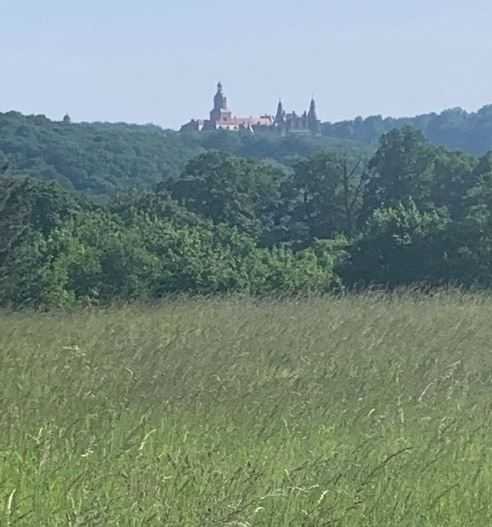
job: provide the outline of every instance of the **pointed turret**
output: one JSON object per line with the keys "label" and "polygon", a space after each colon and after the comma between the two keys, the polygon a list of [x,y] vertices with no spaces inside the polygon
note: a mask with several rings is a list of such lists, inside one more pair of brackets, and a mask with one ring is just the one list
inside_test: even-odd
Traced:
{"label": "pointed turret", "polygon": [[285,121],[285,112],[283,108],[283,104],[281,100],[280,99],[277,108],[277,110],[274,122],[275,125],[278,126],[282,125]]}
{"label": "pointed turret", "polygon": [[311,120],[318,120],[317,116],[316,105],[314,98],[312,98],[310,104],[309,111],[308,115]]}
{"label": "pointed turret", "polygon": [[308,126],[311,131],[312,132],[316,134],[320,133],[320,120],[318,119],[316,107],[316,103],[313,96],[311,100],[308,115]]}

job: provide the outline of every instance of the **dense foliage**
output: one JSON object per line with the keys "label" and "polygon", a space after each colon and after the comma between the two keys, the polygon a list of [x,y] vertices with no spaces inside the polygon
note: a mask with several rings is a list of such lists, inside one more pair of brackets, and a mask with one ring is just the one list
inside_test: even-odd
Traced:
{"label": "dense foliage", "polygon": [[[11,152],[4,154],[0,178],[0,304],[13,306],[109,302],[115,299],[157,298],[175,293],[202,294],[241,292],[258,295],[278,293],[321,292],[356,287],[438,286],[451,283],[471,287],[492,286],[492,154],[477,157],[430,144],[417,129],[406,127],[384,134],[372,156],[356,148],[335,151],[315,149],[283,159],[283,165],[196,146],[195,137],[187,137],[190,160],[180,159],[171,170],[160,164],[161,178],[143,175],[144,187],[155,181],[152,190],[129,190],[108,195],[104,202],[89,199],[95,189],[89,186],[85,194],[69,192],[40,173],[38,178],[22,176],[19,162]],[[201,141],[223,140],[243,146],[260,138],[226,133],[203,136]],[[94,141],[90,126],[106,128],[108,142],[121,125],[81,125],[87,141]],[[73,125],[67,122],[50,124],[54,135]],[[100,153],[115,152],[114,145],[101,148]],[[158,129],[148,129],[162,139],[166,133]],[[39,147],[38,155],[48,155],[49,147]],[[66,166],[70,167],[72,153],[68,147]],[[298,138],[297,153],[307,144]],[[183,137],[170,135],[173,141],[184,141]]]}
{"label": "dense foliage", "polygon": [[274,164],[287,165],[292,158],[309,156],[321,149],[337,150],[342,147],[351,150],[358,150],[362,148],[358,143],[348,140],[339,140],[326,137],[281,137],[270,133],[254,135],[248,133],[232,134],[222,131],[199,134],[174,132],[151,125],[140,126],[121,123],[72,123],[68,117],[59,122],[49,120],[44,115],[27,116],[14,112],[0,114],[0,167],[9,162],[11,173],[30,176],[47,181],[55,181],[68,189],[88,193],[94,196],[106,196],[118,191],[127,191],[134,188],[150,189],[160,182],[176,178],[189,160],[201,153],[214,149],[246,157],[268,160]]}
{"label": "dense foliage", "polygon": [[28,175],[48,181],[56,181],[68,189],[102,195],[129,188],[151,186],[164,177],[175,175],[186,161],[201,151],[200,147],[185,137],[152,125],[142,126],[124,124],[90,123],[73,124],[67,119],[57,123],[42,116],[24,116],[15,112],[0,114],[0,162],[8,161],[13,172],[23,175]]}
{"label": "dense foliage", "polygon": [[433,113],[420,115],[415,117],[395,118],[378,116],[371,116],[365,119],[359,117],[354,120],[345,121],[334,123],[323,123],[322,128],[323,134],[340,140],[349,139],[369,144],[377,144],[381,135],[395,129],[411,126],[421,131],[430,142],[437,145],[442,145],[451,149],[462,150],[474,154],[481,155],[492,149],[492,105],[488,105],[475,112],[467,112],[461,108],[455,108],[447,110],[439,114]]}
{"label": "dense foliage", "polygon": [[426,114],[411,118],[385,118],[377,116],[333,123],[323,123],[321,136],[292,136],[282,137],[274,133],[262,132],[253,135],[248,132],[233,134],[222,131],[203,133],[180,133],[150,125],[131,125],[123,123],[72,123],[68,115],[62,121],[52,121],[41,115],[25,116],[16,112],[0,113],[0,168],[6,161],[17,174],[28,175],[48,181],[56,181],[66,188],[102,196],[134,188],[149,189],[161,181],[176,178],[190,159],[206,151],[217,150],[244,157],[265,160],[284,167],[289,166],[297,158],[310,157],[321,150],[334,152],[342,151],[366,155],[373,152],[383,134],[409,125],[417,129],[433,144],[482,156],[492,148],[492,106],[487,106],[475,113],[469,113],[459,108],[445,111],[440,114]]}
{"label": "dense foliage", "polygon": [[[110,302],[115,299],[156,298],[167,294],[246,292],[250,294],[268,294],[280,292],[326,291],[338,286],[339,281],[334,271],[335,262],[343,253],[343,245],[317,243],[299,252],[284,246],[264,247],[247,227],[243,229],[224,223],[214,223],[208,218],[189,212],[163,193],[134,194],[116,198],[109,206],[101,207],[81,202],[53,184],[35,183],[29,180],[4,177],[0,180],[3,199],[0,207],[0,248],[0,304],[15,306]],[[39,221],[40,213],[44,213],[43,220]]]}

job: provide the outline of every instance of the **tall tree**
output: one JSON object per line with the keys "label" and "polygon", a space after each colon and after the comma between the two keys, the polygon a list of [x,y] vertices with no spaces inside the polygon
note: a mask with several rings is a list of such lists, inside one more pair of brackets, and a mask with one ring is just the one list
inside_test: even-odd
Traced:
{"label": "tall tree", "polygon": [[191,211],[209,219],[216,223],[226,223],[252,235],[259,235],[268,223],[273,209],[279,198],[278,192],[283,173],[269,165],[217,152],[209,152],[190,161],[179,178],[170,184],[168,189],[172,197]]}
{"label": "tall tree", "polygon": [[477,160],[470,155],[459,152],[450,152],[443,148],[436,149],[436,157],[434,163],[434,175],[431,190],[431,202],[435,208],[446,208],[453,219],[458,220],[462,219],[465,213],[466,202],[465,198],[469,192],[478,181],[479,177],[477,170]]}
{"label": "tall tree", "polygon": [[54,183],[42,183],[32,179],[5,176],[0,179],[0,265],[10,252],[15,251],[16,245],[28,231],[34,231],[47,235],[57,226],[80,209],[80,201],[74,195],[70,194]]}
{"label": "tall tree", "polygon": [[350,263],[344,268],[343,277],[348,284],[365,286],[372,285],[391,287],[423,283],[435,285],[446,281],[449,277],[447,258],[449,219],[445,211],[436,211],[420,212],[414,202],[410,199],[405,204],[401,203],[395,207],[375,210],[366,225],[363,235],[356,239],[350,250]]}
{"label": "tall tree", "polygon": [[411,198],[420,210],[427,210],[432,208],[431,191],[436,153],[436,149],[427,143],[422,133],[415,129],[407,127],[398,130],[394,130],[383,136],[378,150],[369,163],[368,170],[365,175],[365,185],[362,220],[367,220],[375,209],[395,207]]}
{"label": "tall tree", "polygon": [[284,199],[287,205],[290,218],[289,233],[309,243],[315,239],[324,239],[333,237],[337,233],[353,234],[356,221],[359,212],[362,182],[361,178],[364,162],[362,158],[345,155],[322,153],[305,160],[300,160],[293,165],[293,173],[284,185]]}

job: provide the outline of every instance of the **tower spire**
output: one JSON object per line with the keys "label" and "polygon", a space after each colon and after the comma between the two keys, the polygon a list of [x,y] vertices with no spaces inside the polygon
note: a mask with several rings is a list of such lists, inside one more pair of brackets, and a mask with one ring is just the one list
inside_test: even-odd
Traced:
{"label": "tower spire", "polygon": [[314,97],[314,95],[311,99],[308,116],[309,116],[310,119],[316,120],[318,119],[317,115],[316,104]]}
{"label": "tower spire", "polygon": [[223,91],[223,86],[221,82],[219,81],[217,85],[217,92],[214,98],[214,110],[218,111],[221,110],[227,110],[227,99],[224,94]]}
{"label": "tower spire", "polygon": [[315,99],[313,95],[310,104],[309,111],[307,116],[308,126],[311,131],[317,135],[320,131],[320,122],[318,118]]}
{"label": "tower spire", "polygon": [[211,128],[213,129],[222,121],[228,121],[231,117],[231,113],[228,109],[227,97],[224,95],[222,82],[219,81],[217,84],[217,91],[214,97],[213,102],[213,108],[210,113],[210,118]]}
{"label": "tower spire", "polygon": [[279,125],[283,123],[285,119],[285,112],[283,108],[283,104],[281,99],[279,99],[277,110],[274,122],[274,124]]}

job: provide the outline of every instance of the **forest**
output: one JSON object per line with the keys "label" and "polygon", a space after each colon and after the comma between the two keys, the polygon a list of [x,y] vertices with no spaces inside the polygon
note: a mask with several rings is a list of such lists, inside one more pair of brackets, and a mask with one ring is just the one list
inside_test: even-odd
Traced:
{"label": "forest", "polygon": [[379,115],[334,123],[323,123],[322,130],[324,135],[339,139],[349,139],[369,144],[377,144],[381,135],[394,129],[410,126],[420,130],[431,143],[438,145],[442,145],[454,150],[460,150],[481,156],[492,149],[492,105],[487,105],[475,112],[468,112],[459,107],[446,110],[438,114],[434,113],[424,114],[413,117],[394,118],[390,117],[383,118]]}
{"label": "forest", "polygon": [[[269,134],[224,133],[182,134],[151,126],[119,124],[73,124],[68,116],[61,122],[11,112],[0,116],[0,305],[14,307],[35,307],[103,304],[115,301],[150,300],[183,293],[203,295],[237,293],[262,296],[338,292],[371,288],[393,289],[402,287],[433,288],[448,286],[487,288],[492,284],[492,152],[476,153],[486,146],[484,139],[473,148],[455,149],[456,144],[434,144],[416,126],[398,126],[382,134],[377,142],[358,133],[332,135],[279,137]],[[475,115],[459,113],[468,124],[487,117],[485,109]],[[450,125],[458,114],[448,114]]]}

